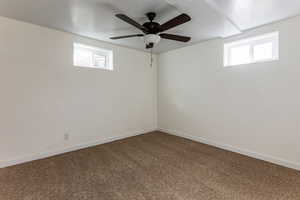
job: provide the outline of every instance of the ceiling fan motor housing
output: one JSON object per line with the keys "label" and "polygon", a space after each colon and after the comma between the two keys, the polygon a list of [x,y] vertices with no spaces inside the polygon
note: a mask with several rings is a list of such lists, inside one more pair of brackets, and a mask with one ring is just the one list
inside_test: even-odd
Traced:
{"label": "ceiling fan motor housing", "polygon": [[150,34],[156,34],[160,32],[160,24],[156,22],[147,22],[142,25],[147,28],[147,31],[143,33]]}

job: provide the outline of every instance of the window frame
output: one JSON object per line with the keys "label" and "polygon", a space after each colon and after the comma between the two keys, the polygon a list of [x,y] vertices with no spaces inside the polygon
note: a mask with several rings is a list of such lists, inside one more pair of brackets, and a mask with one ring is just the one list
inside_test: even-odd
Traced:
{"label": "window frame", "polygon": [[[113,51],[111,50],[101,48],[97,47],[74,42],[73,45],[73,66],[78,67],[87,68],[100,69],[107,70],[111,71],[114,70],[113,65]],[[91,60],[89,60],[93,63],[89,65],[81,65],[76,63],[76,57],[75,52],[77,48],[81,48],[79,49],[90,51],[92,55]],[[98,56],[105,57],[105,62],[104,67],[99,66],[95,65],[95,57]]]}
{"label": "window frame", "polygon": [[[223,65],[224,67],[228,67],[258,63],[274,61],[279,60],[279,33],[278,31],[266,34],[248,38],[231,42],[225,43],[224,44],[224,61]],[[249,51],[250,58],[249,62],[247,62],[240,64],[232,64],[231,61],[232,57],[231,53],[231,49],[238,47],[245,46],[247,45],[251,46],[250,47],[250,53]],[[268,43],[272,43],[272,58],[266,59],[256,60],[254,57],[254,47],[258,45],[266,44]]]}

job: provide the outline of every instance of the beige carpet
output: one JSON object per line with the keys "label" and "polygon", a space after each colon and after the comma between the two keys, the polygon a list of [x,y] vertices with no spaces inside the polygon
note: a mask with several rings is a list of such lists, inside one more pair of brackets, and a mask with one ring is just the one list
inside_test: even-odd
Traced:
{"label": "beige carpet", "polygon": [[219,149],[167,134],[156,132],[135,137],[54,157],[4,169],[0,169],[0,200],[135,200],[239,200],[300,200],[300,173],[296,171]]}

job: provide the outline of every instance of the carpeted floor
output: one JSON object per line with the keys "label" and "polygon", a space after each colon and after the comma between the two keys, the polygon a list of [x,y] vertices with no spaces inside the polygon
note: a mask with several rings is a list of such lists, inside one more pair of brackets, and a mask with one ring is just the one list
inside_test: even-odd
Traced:
{"label": "carpeted floor", "polygon": [[143,135],[58,156],[0,170],[0,200],[135,200],[240,200],[300,200],[300,172],[261,161],[237,154],[167,134],[156,132]]}

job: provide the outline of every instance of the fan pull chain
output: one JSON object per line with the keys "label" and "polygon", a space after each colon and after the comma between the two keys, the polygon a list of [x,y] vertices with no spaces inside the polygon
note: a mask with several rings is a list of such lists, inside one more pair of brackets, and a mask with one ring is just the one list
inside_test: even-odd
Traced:
{"label": "fan pull chain", "polygon": [[151,52],[150,63],[150,67],[154,66],[153,65],[153,48],[151,48]]}

